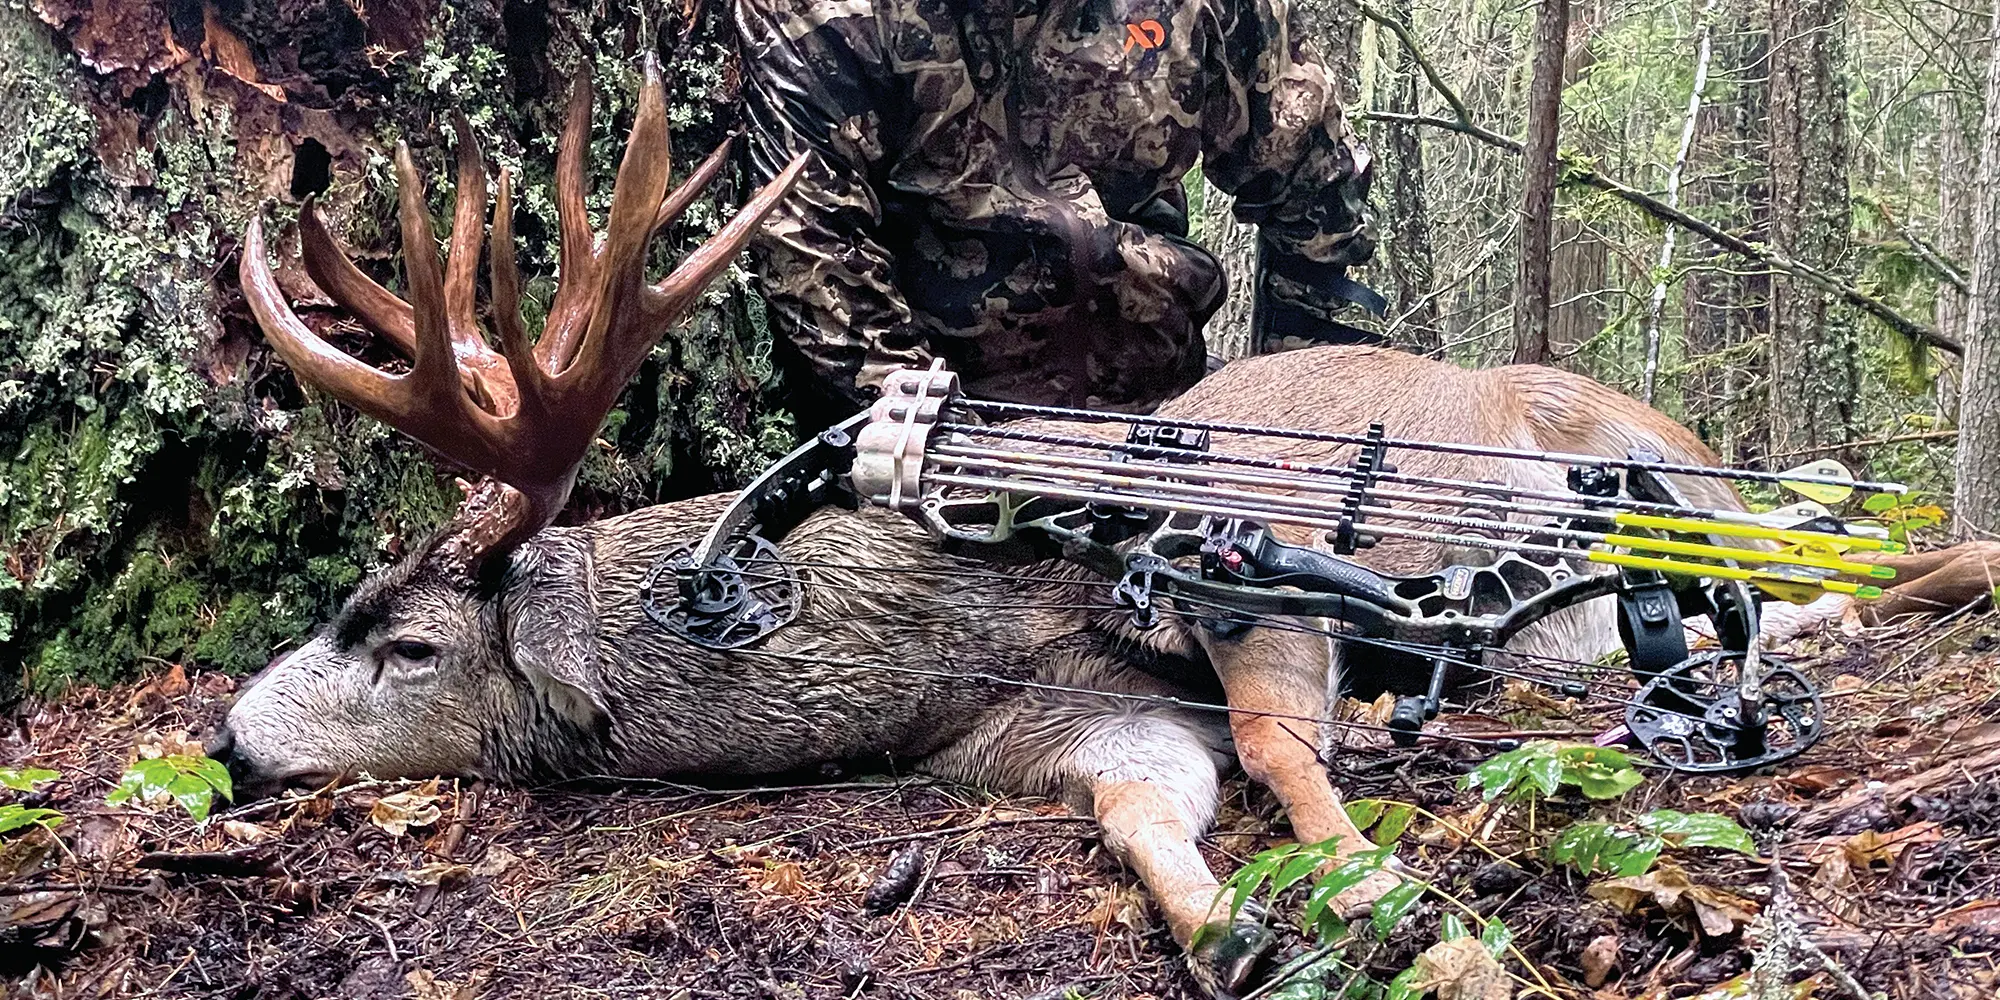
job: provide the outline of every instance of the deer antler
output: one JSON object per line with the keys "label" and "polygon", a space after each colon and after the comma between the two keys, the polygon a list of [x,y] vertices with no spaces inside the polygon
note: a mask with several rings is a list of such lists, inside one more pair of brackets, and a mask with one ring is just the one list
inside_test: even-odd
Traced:
{"label": "deer antler", "polygon": [[726,226],[656,284],[644,280],[652,234],[678,217],[723,166],[727,141],[677,189],[668,193],[669,149],[663,90],[657,65],[649,55],[637,110],[615,185],[606,234],[600,243],[591,232],[585,212],[583,165],[592,97],[587,73],[574,85],[561,140],[555,184],[560,226],[560,282],[543,334],[531,347],[520,314],[520,282],[513,247],[511,175],[503,168],[498,177],[492,226],[491,291],[496,350],[488,344],[476,317],[475,291],[486,199],[483,159],[468,127],[458,120],[457,201],[448,259],[441,270],[420,180],[406,146],[399,143],[395,157],[409,302],[405,302],[366,276],[340,251],[310,200],[300,215],[302,254],[309,275],[332,299],[413,361],[406,375],[388,374],[339,351],[304,325],[287,304],[268,265],[261,224],[253,219],[245,235],[240,273],[245,298],[272,344],[298,376],[489,479],[468,493],[444,547],[468,569],[521,543],[552,521],[567,500],[578,467],[605,416],[657,341],[736,255],[794,183],[805,162],[801,156],[756,195]]}

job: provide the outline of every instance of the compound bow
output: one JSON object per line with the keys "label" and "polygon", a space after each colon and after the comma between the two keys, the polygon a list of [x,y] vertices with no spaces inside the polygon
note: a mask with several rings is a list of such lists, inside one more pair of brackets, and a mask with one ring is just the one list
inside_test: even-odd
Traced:
{"label": "compound bow", "polygon": [[[1824,731],[1818,691],[1797,668],[1757,648],[1759,603],[1771,597],[1802,603],[1831,592],[1872,599],[1893,570],[1844,558],[1846,553],[1900,551],[1881,529],[1844,522],[1824,507],[1858,491],[1904,492],[1899,484],[1855,481],[1837,462],[1820,462],[1781,473],[1669,463],[1650,453],[1611,457],[1390,438],[1379,423],[1360,435],[971,400],[941,365],[892,373],[874,407],[823,433],[772,467],[743,491],[701,541],[677,550],[655,567],[641,598],[660,624],[705,647],[734,648],[755,642],[796,615],[802,586],[770,542],[821,504],[867,502],[910,515],[946,552],[994,561],[1067,559],[1114,581],[1114,600],[1140,629],[1157,624],[1163,601],[1192,609],[1211,628],[1230,630],[1282,618],[1340,622],[1342,637],[1418,654],[1431,663],[1427,686],[1398,700],[1388,725],[1399,744],[1411,745],[1439,710],[1448,673],[1460,665],[1515,677],[1486,657],[1528,626],[1562,608],[1613,596],[1638,692],[1624,696],[1626,734],[1667,765],[1690,772],[1736,772],[1793,757],[1814,743]],[[1566,466],[1568,492],[1405,474],[1388,459],[1398,450],[1444,452]],[[1382,539],[1406,539],[1489,551],[1491,561],[1409,576],[1380,573],[1351,558]],[[1809,499],[1767,514],[1691,506],[1669,475],[1777,483]],[[1315,465],[1210,449],[1216,433],[1355,445],[1359,452],[1346,466]],[[996,423],[1021,416],[1125,427],[1122,440]],[[1720,649],[1689,653],[1683,620],[1710,618]],[[1277,524],[1323,533],[1324,547],[1289,545],[1273,535]],[[1583,696],[1588,681],[1556,678],[1564,695]],[[670,575],[674,600],[658,599]]]}

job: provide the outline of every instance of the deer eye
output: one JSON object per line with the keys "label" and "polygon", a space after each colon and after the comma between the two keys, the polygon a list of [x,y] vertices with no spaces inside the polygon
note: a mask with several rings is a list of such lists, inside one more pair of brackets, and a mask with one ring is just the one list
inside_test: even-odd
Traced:
{"label": "deer eye", "polygon": [[437,647],[424,641],[404,639],[390,643],[385,650],[388,656],[408,662],[417,663],[437,657],[439,653]]}

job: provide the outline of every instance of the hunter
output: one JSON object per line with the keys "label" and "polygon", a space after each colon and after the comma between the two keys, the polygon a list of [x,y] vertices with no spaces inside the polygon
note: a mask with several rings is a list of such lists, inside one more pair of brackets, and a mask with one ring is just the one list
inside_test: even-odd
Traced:
{"label": "hunter", "polygon": [[813,153],[802,181],[752,245],[774,339],[802,420],[827,422],[866,407],[887,370],[943,357],[976,397],[1027,403],[1147,411],[1191,385],[1208,370],[1202,327],[1222,304],[1227,284],[1219,261],[1190,239],[1183,179],[1199,161],[1203,178],[1234,196],[1236,217],[1259,228],[1252,349],[1296,341],[1359,343],[1376,337],[1335,318],[1351,303],[1380,314],[1381,298],[1346,275],[1374,251],[1366,203],[1371,156],[1346,123],[1331,75],[1313,56],[1285,0],[736,0],[754,181],[763,183],[802,150]]}

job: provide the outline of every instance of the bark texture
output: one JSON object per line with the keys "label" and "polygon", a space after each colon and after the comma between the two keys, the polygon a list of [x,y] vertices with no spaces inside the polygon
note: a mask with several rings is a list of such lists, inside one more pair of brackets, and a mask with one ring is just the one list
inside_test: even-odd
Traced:
{"label": "bark texture", "polygon": [[[1770,104],[1771,244],[1781,254],[1838,276],[1846,274],[1851,215],[1848,175],[1848,124],[1844,58],[1847,12],[1845,0],[1772,0],[1770,7]],[[1861,375],[1856,323],[1834,295],[1806,281],[1781,276],[1772,282],[1769,358],[1772,389],[1767,400],[1772,456],[1780,457],[1855,440]]]}
{"label": "bark texture", "polygon": [[[1420,353],[1441,354],[1443,341],[1435,274],[1435,253],[1429,220],[1425,156],[1419,126],[1406,122],[1389,122],[1379,130],[1387,175],[1388,201],[1384,214],[1385,244],[1382,255],[1387,262],[1395,292],[1392,316],[1396,324],[1391,331],[1395,344]],[[1385,40],[1393,68],[1384,88],[1388,111],[1410,116],[1420,112],[1420,88],[1425,87],[1415,56],[1391,36]],[[1408,24],[1412,9],[1411,0],[1388,0],[1384,8],[1389,17]]]}
{"label": "bark texture", "polygon": [[[1985,90],[1985,110],[1979,133],[1979,160],[1971,240],[1973,267],[1967,317],[1956,466],[1956,527],[1960,538],[2000,537],[2000,44],[1989,54]],[[2000,30],[2000,0],[1995,0],[1992,24]]]}
{"label": "bark texture", "polygon": [[1535,46],[1524,155],[1514,321],[1515,363],[1546,364],[1551,357],[1550,326],[1552,247],[1555,197],[1559,174],[1558,144],[1569,15],[1569,0],[1541,0],[1535,23]]}

